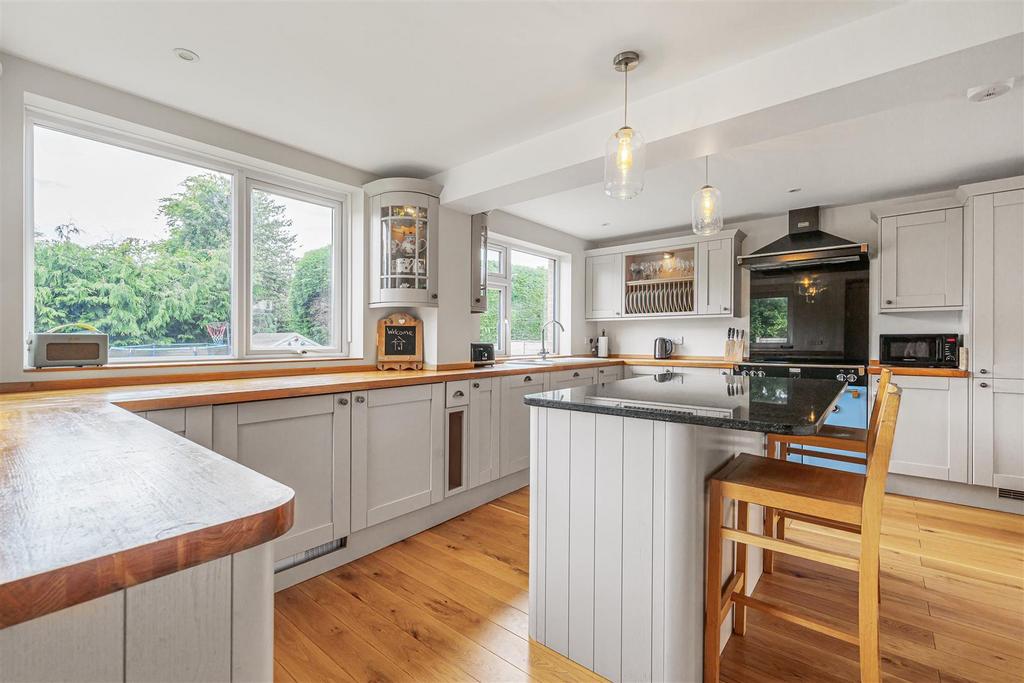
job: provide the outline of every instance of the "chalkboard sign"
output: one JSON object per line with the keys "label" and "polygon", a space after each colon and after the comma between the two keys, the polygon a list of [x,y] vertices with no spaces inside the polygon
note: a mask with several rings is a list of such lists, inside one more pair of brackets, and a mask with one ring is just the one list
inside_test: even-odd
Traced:
{"label": "chalkboard sign", "polygon": [[393,369],[422,369],[423,350],[422,321],[403,313],[395,313],[378,321],[377,342],[377,366],[378,370]]}

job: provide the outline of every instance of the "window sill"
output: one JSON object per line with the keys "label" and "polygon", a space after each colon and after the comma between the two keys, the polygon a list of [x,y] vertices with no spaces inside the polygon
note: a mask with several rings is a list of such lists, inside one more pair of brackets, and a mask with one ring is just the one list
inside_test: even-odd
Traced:
{"label": "window sill", "polygon": [[101,366],[67,367],[48,367],[42,368],[26,367],[22,370],[27,373],[46,373],[76,371],[102,371],[148,369],[167,369],[193,367],[204,367],[262,365],[279,363],[308,365],[324,362],[353,361],[363,361],[363,357],[345,356],[318,356],[301,358],[289,357],[240,359],[227,358],[220,360],[188,361],[163,361],[128,363],[109,363]]}

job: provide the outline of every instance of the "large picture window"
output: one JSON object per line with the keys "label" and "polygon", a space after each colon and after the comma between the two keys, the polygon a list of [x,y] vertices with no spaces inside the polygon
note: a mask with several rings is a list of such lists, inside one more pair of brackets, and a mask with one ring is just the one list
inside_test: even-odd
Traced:
{"label": "large picture window", "polygon": [[508,356],[535,355],[542,349],[542,333],[546,338],[545,347],[549,352],[558,353],[559,336],[557,328],[544,330],[544,324],[557,317],[557,283],[558,261],[546,255],[498,243],[492,239],[489,244],[488,261],[488,311],[480,316],[480,341],[495,342],[496,354]]}
{"label": "large picture window", "polygon": [[283,354],[328,353],[343,354],[341,308],[342,196],[311,192],[308,183],[270,183],[254,179],[247,171],[204,156],[92,128],[33,118],[29,128],[31,199],[31,329],[38,332],[89,324],[110,336],[110,362],[196,360]]}

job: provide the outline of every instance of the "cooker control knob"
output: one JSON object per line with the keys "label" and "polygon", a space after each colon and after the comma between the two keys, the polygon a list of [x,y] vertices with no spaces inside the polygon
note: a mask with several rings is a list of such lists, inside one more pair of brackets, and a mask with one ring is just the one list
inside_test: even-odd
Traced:
{"label": "cooker control knob", "polygon": [[745,377],[749,375],[749,371],[747,370],[743,370],[741,373],[741,375]]}
{"label": "cooker control knob", "polygon": [[846,381],[851,383],[856,382],[858,378],[856,374],[852,373],[846,375]]}
{"label": "cooker control knob", "polygon": [[757,372],[757,376],[760,377],[765,377],[766,375],[765,371],[761,370]]}
{"label": "cooker control knob", "polygon": [[841,372],[836,375],[836,379],[839,381],[846,381],[846,375]]}

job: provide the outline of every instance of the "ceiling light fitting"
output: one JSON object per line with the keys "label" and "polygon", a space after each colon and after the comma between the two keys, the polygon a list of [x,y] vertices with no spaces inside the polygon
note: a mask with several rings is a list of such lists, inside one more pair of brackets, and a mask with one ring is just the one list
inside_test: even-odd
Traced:
{"label": "ceiling light fitting", "polygon": [[972,102],[985,102],[996,98],[1009,92],[1013,88],[1014,82],[1013,78],[1006,80],[986,85],[974,87],[967,90],[967,99]]}
{"label": "ceiling light fitting", "polygon": [[643,137],[628,125],[628,73],[638,66],[641,57],[634,50],[618,53],[613,60],[613,65],[616,71],[623,73],[624,81],[624,111],[623,126],[611,135],[606,144],[604,175],[604,187],[606,195],[618,199],[631,199],[640,194],[644,187],[645,149]]}
{"label": "ceiling light fitting", "polygon": [[695,234],[705,236],[720,232],[723,228],[724,223],[721,205],[721,194],[719,190],[709,184],[709,157],[705,156],[705,185],[694,193],[692,199],[692,229]]}
{"label": "ceiling light fitting", "polygon": [[179,47],[173,49],[174,54],[183,61],[190,62],[198,62],[200,58],[198,53],[188,49]]}

